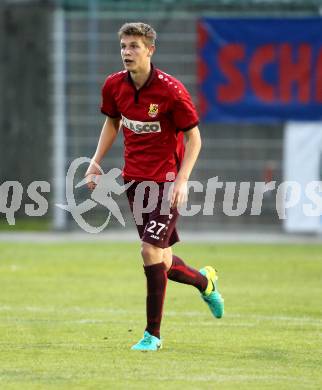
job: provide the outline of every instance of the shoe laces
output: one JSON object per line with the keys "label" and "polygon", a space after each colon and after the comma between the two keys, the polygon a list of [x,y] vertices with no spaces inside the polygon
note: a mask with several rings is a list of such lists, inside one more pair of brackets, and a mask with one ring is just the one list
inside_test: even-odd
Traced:
{"label": "shoe laces", "polygon": [[146,345],[151,344],[152,338],[152,336],[150,335],[145,335],[141,342],[142,344]]}

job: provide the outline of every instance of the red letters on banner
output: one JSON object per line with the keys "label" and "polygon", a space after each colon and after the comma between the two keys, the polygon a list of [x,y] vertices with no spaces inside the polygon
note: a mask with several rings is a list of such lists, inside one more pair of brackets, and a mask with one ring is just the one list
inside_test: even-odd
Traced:
{"label": "red letters on banner", "polygon": [[[274,44],[268,44],[257,47],[255,51],[251,54],[250,58],[246,58],[246,49],[245,44],[228,44],[221,48],[218,54],[218,63],[219,69],[226,79],[226,81],[216,87],[216,96],[218,101],[222,103],[236,103],[242,101],[249,87],[256,98],[266,103],[274,103],[278,102],[282,104],[294,103],[294,99],[301,104],[306,104],[314,102],[318,103],[322,103],[322,48],[321,48],[315,61],[313,61],[312,54],[312,49],[309,43],[303,43],[294,47],[290,43]],[[265,70],[268,66],[273,67],[277,76],[277,80],[273,83],[265,80],[264,75]],[[247,69],[246,74],[239,69],[241,65]]]}

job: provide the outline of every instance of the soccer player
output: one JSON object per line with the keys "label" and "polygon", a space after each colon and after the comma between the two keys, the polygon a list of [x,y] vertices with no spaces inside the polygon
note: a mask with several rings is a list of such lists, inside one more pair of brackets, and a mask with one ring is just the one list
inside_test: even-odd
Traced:
{"label": "soccer player", "polygon": [[[136,221],[138,232],[142,242],[141,251],[147,283],[146,313],[147,323],[143,338],[136,344],[132,346],[132,350],[155,351],[162,347],[160,329],[167,279],[196,287],[216,318],[221,318],[224,310],[223,300],[216,287],[217,275],[215,269],[209,266],[203,268],[199,271],[189,266],[181,259],[172,253],[172,247],[179,239],[176,228],[179,206],[187,201],[187,183],[201,148],[201,141],[198,126],[198,115],[188,92],[182,83],[173,77],[158,69],[150,62],[155,49],[156,33],[152,27],[143,23],[125,23],[119,31],[121,55],[125,70],[109,75],[103,85],[101,110],[106,117],[94,156],[86,174],[87,184],[90,189],[95,189],[95,176],[100,174],[97,167],[112,145],[120,129],[124,130],[125,162],[123,173],[125,183],[135,182],[127,188],[127,195],[132,212],[137,195],[136,191],[144,181],[152,181],[157,184],[158,192],[154,202],[154,210],[143,214],[142,225]],[[169,196],[169,207],[167,212],[161,212],[164,196]],[[148,203],[153,191],[147,189],[144,193],[144,204]],[[167,185],[172,176],[172,190],[167,191]]]}

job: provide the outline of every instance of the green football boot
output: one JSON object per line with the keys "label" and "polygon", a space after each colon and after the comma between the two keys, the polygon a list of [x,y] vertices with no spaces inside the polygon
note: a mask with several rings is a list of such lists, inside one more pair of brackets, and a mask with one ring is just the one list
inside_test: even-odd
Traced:
{"label": "green football boot", "polygon": [[207,266],[199,270],[200,273],[205,276],[208,280],[208,285],[205,291],[204,290],[201,294],[202,299],[206,302],[212,314],[217,318],[222,318],[224,311],[224,300],[221,295],[218,291],[216,286],[216,282],[218,278],[216,270],[212,266]]}
{"label": "green football boot", "polygon": [[144,351],[156,351],[162,348],[162,344],[161,339],[158,338],[152,335],[147,331],[145,331],[144,334],[143,338],[136,344],[131,347],[131,350]]}

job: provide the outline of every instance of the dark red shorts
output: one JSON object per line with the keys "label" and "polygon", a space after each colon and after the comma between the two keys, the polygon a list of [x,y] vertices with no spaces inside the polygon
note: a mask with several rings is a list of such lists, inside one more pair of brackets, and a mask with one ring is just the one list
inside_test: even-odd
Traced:
{"label": "dark red shorts", "polygon": [[[148,243],[161,248],[166,248],[173,245],[180,240],[176,228],[176,223],[179,215],[176,207],[174,208],[164,207],[165,203],[163,200],[163,196],[165,183],[157,183],[152,187],[145,187],[145,182],[134,182],[126,191],[130,207],[133,214],[137,229],[141,240]],[[140,214],[141,209],[140,205],[144,208],[149,207],[149,210]]]}

